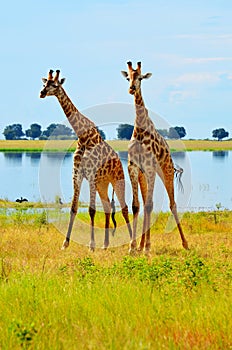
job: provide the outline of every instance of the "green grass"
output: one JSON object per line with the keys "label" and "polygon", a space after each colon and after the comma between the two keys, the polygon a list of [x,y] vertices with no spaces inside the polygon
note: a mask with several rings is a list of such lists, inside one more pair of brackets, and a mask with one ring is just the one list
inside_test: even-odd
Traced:
{"label": "green grass", "polygon": [[[61,151],[68,152],[66,151],[72,152],[76,149],[76,141],[70,140],[53,140],[49,141],[37,140],[0,140],[0,151],[11,152],[19,152],[26,151],[35,152],[48,151],[61,152]],[[217,151],[224,150],[232,150],[232,140],[228,141],[224,141],[200,140],[168,140],[168,143],[172,151],[192,151],[196,150],[200,151],[205,150]],[[128,147],[128,141],[116,140],[106,141],[117,151],[127,151]]]}
{"label": "green grass", "polygon": [[[187,213],[183,215],[182,224],[190,246],[190,251],[183,250],[176,228],[170,233],[163,232],[169,214],[160,213],[152,229],[152,247],[150,256],[137,255],[132,257],[128,255],[128,244],[105,251],[99,249],[90,254],[87,247],[72,242],[66,251],[61,251],[60,247],[64,238],[54,226],[48,223],[44,214],[33,209],[18,209],[9,212],[5,207],[0,213],[1,236],[0,245],[0,323],[0,349],[7,349],[145,349],[232,349],[232,292],[232,248],[231,233],[232,212],[220,211],[213,213]],[[89,228],[85,228],[86,244],[89,240]],[[82,220],[88,221],[88,215],[82,214]],[[99,216],[99,221],[103,221],[103,217]],[[117,214],[120,223],[122,218]]]}

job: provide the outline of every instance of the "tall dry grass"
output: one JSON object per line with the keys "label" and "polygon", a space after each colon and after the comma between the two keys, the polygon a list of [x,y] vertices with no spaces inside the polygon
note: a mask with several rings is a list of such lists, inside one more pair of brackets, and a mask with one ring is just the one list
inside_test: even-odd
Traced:
{"label": "tall dry grass", "polygon": [[[201,213],[186,213],[181,220],[190,246],[190,251],[183,251],[177,229],[170,233],[163,233],[168,214],[160,214],[152,228],[152,248],[150,257],[140,255],[129,257],[127,245],[105,251],[98,249],[93,253],[89,253],[88,248],[73,242],[65,252],[60,250],[63,237],[52,224],[48,224],[43,214],[35,212],[27,216],[27,210],[22,216],[2,210],[0,217],[1,228],[0,253],[0,338],[0,349],[156,349],[228,349],[232,347],[232,325],[231,310],[232,300],[231,287],[232,269],[231,212]],[[86,229],[86,243],[89,239],[89,229]]]}

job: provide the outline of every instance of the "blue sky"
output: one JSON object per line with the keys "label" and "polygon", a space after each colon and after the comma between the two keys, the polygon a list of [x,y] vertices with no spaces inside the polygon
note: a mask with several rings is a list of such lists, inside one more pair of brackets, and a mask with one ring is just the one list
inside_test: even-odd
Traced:
{"label": "blue sky", "polygon": [[[128,94],[128,82],[120,75],[120,70],[126,70],[126,61],[131,60],[135,63],[141,60],[143,72],[153,72],[152,78],[142,82],[143,95],[147,108],[162,118],[171,126],[184,126],[187,132],[187,138],[211,138],[213,129],[223,127],[232,134],[232,4],[231,0],[177,1],[168,0],[82,1],[41,0],[37,2],[21,0],[1,3],[0,26],[1,76],[0,139],[5,126],[14,123],[21,123],[25,131],[31,123],[38,122],[44,129],[52,122],[60,123],[66,119],[55,97],[39,99],[39,92],[42,86],[41,78],[46,75],[50,68],[59,69],[66,80],[64,87],[75,104],[80,111],[90,111],[90,116],[97,125],[110,124],[113,131],[115,123],[127,122],[133,124],[134,117],[133,108],[125,115],[123,111],[111,112],[115,105],[121,104],[125,106],[133,104],[133,97]],[[109,113],[99,113],[99,106],[105,106]]]}

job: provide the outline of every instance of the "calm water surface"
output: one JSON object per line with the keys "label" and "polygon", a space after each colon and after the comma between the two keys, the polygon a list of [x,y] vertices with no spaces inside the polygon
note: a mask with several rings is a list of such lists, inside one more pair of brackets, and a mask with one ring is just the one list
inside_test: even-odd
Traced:
{"label": "calm water surface", "polygon": [[[22,196],[26,198],[30,201],[54,202],[57,195],[65,202],[70,202],[72,197],[72,173],[73,153],[53,153],[14,153],[0,152],[1,185],[0,186],[0,198],[13,201]],[[232,210],[232,151],[224,152],[181,152],[172,154],[174,162],[184,169],[184,173],[182,179],[184,187],[184,193],[176,190],[176,198],[179,210],[184,211],[192,210],[196,211],[201,210],[214,210],[217,203],[221,203],[222,208],[226,208]],[[168,202],[166,192],[158,177],[156,183],[154,197],[154,205],[155,211],[164,211],[168,210]],[[124,167],[126,179],[126,201],[131,208],[131,188],[127,170],[127,152],[119,152]],[[89,199],[88,185],[85,180],[83,183],[80,200],[87,203]]]}

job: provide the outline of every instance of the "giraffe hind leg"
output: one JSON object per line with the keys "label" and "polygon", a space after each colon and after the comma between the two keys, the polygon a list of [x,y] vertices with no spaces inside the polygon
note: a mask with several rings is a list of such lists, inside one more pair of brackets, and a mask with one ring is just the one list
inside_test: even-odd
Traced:
{"label": "giraffe hind leg", "polygon": [[120,204],[121,210],[122,210],[122,214],[126,223],[128,232],[129,232],[130,242],[131,240],[130,247],[130,251],[133,250],[135,250],[136,246],[136,240],[133,240],[132,237],[132,231],[129,219],[128,207],[125,201],[125,182],[124,178],[122,178],[112,182],[112,185],[117,197]]}
{"label": "giraffe hind leg", "polygon": [[93,252],[95,249],[96,244],[95,241],[94,226],[94,222],[96,211],[96,190],[94,181],[91,181],[89,185],[90,189],[90,197],[89,212],[91,223],[90,241],[89,246],[89,250]]}
{"label": "giraffe hind leg", "polygon": [[183,232],[182,227],[179,220],[178,213],[177,215],[176,203],[174,203],[171,207],[170,205],[170,209],[175,219],[179,232],[181,237],[182,243],[183,248],[187,250],[189,249],[187,240],[186,239]]}
{"label": "giraffe hind leg", "polygon": [[170,209],[173,215],[177,225],[182,242],[182,245],[184,249],[189,249],[188,247],[188,243],[184,235],[181,224],[180,223],[177,211],[177,209],[174,197],[174,177],[172,172],[171,175],[167,174],[163,173],[161,177],[163,181],[169,198],[170,204]]}
{"label": "giraffe hind leg", "polygon": [[105,215],[105,233],[104,242],[102,248],[103,249],[107,249],[109,245],[109,232],[110,220],[111,206],[110,201],[108,195],[108,182],[107,184],[101,183],[102,184],[98,184],[98,191],[103,207]]}
{"label": "giraffe hind leg", "polygon": [[95,246],[94,229],[94,220],[96,212],[95,205],[94,207],[90,205],[89,208],[89,213],[91,221],[91,230],[89,248],[90,251],[94,251],[95,250]]}
{"label": "giraffe hind leg", "polygon": [[115,204],[114,195],[114,191],[113,189],[113,194],[112,199],[110,204],[111,204],[112,213],[111,211],[111,217],[114,227],[112,231],[112,235],[113,237],[117,228],[117,223],[115,217],[116,211]]}

